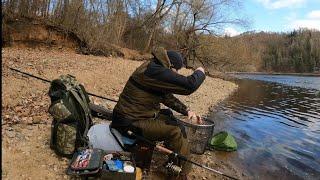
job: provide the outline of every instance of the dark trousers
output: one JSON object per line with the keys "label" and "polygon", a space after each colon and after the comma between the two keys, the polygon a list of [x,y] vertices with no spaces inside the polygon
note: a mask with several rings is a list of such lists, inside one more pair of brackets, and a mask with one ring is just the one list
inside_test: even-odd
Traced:
{"label": "dark trousers", "polygon": [[[152,141],[164,141],[167,148],[168,148],[189,158],[190,150],[187,138],[183,127],[176,121],[172,117],[172,112],[168,112],[167,110],[162,110],[157,117],[153,120],[146,120],[136,121],[132,123],[132,126],[137,127],[140,131],[144,137]],[[187,174],[191,168],[191,163],[179,162],[182,167],[182,173]]]}

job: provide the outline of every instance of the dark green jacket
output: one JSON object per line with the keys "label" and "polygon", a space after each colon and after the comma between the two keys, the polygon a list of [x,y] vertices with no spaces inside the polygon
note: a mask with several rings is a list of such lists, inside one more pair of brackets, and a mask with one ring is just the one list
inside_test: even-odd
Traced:
{"label": "dark green jacket", "polygon": [[148,120],[156,118],[160,110],[160,102],[172,109],[184,115],[187,115],[187,107],[172,94],[188,95],[196,91],[205,79],[205,75],[200,71],[195,71],[192,75],[185,77],[187,76],[180,75],[170,69],[171,65],[165,49],[163,48],[158,48],[153,51],[154,58],[144,63],[132,74],[119,98],[119,100],[114,109],[113,114],[113,125],[120,125],[125,126],[130,124],[131,122],[141,120]]}

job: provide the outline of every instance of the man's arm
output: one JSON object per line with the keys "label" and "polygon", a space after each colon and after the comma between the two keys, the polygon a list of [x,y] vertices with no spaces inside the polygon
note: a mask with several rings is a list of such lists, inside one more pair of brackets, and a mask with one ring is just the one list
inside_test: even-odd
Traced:
{"label": "man's arm", "polygon": [[176,111],[177,112],[181,113],[183,115],[188,116],[188,119],[190,119],[192,123],[192,119],[196,119],[198,124],[202,124],[203,123],[201,117],[192,111],[178,99],[172,94],[168,94],[166,95],[165,95],[162,103],[168,107]]}
{"label": "man's arm", "polygon": [[163,102],[162,103],[168,107],[186,116],[188,115],[188,111],[189,111],[188,107],[185,105],[178,99],[174,96],[172,95],[174,94],[166,94],[163,99]]}
{"label": "man's arm", "polygon": [[171,69],[165,68],[160,65],[158,65],[154,63],[150,63],[149,67],[147,69],[144,73],[145,76],[143,80],[143,84],[153,89],[157,90],[161,90],[165,94],[169,93],[185,95],[188,95],[196,91],[200,86],[203,82],[205,78],[205,76],[203,68],[198,68],[198,69],[194,71],[194,73],[189,76],[184,76],[172,71]]}

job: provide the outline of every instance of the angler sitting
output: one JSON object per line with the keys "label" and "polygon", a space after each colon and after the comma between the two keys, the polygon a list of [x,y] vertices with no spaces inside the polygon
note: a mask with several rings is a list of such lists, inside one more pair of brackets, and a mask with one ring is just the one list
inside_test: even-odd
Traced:
{"label": "angler sitting", "polygon": [[[205,78],[204,68],[200,67],[195,70],[191,76],[182,76],[176,72],[184,66],[182,55],[174,51],[167,51],[163,48],[157,48],[152,53],[154,57],[151,60],[144,63],[132,74],[125,86],[113,111],[113,117],[111,126],[116,129],[122,134],[126,136],[128,130],[141,134],[146,138],[152,141],[164,141],[166,146],[170,149],[187,157],[190,153],[186,134],[184,131],[183,126],[179,126],[179,124],[171,118],[172,112],[167,110],[160,110],[160,102],[168,107],[188,117],[190,119],[195,117],[200,124],[202,119],[192,111],[172,94],[189,95],[196,91],[203,82]],[[186,175],[192,166],[188,163],[177,162],[182,166],[182,174]]]}

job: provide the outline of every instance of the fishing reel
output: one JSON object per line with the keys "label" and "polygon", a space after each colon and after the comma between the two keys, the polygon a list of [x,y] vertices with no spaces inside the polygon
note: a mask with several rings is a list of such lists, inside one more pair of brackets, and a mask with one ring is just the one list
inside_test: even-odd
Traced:
{"label": "fishing reel", "polygon": [[165,166],[166,170],[168,175],[177,176],[179,176],[182,170],[182,168],[180,166],[176,165],[172,162],[168,162]]}

